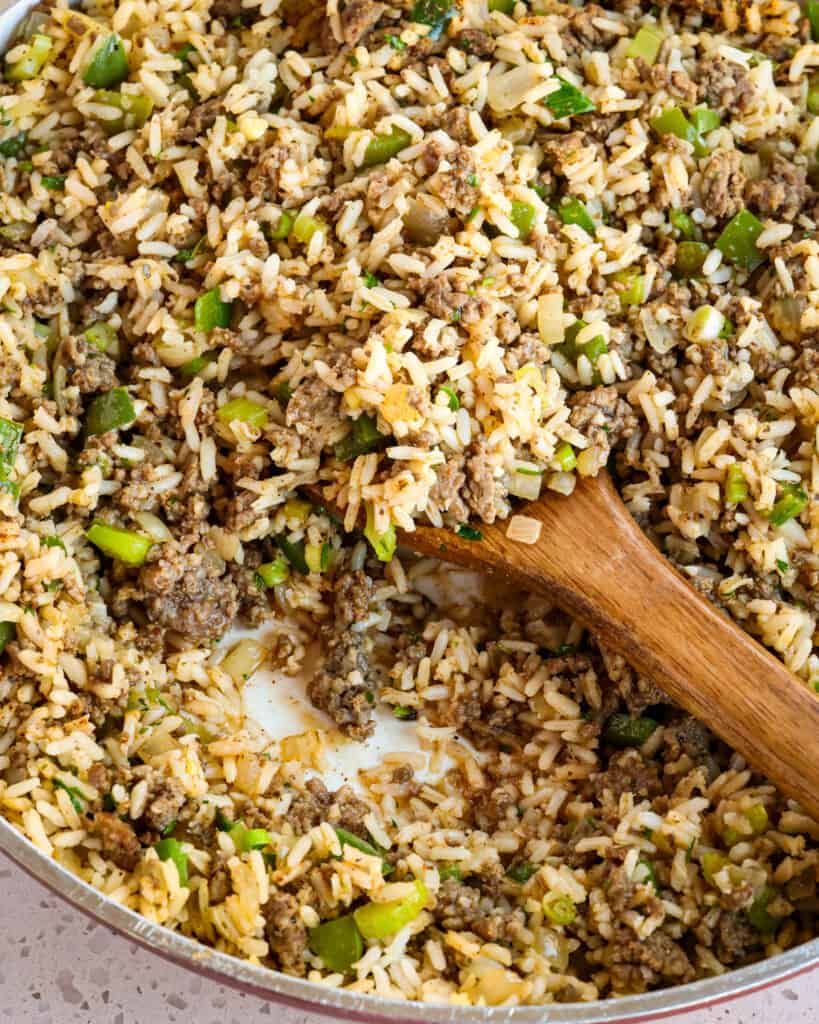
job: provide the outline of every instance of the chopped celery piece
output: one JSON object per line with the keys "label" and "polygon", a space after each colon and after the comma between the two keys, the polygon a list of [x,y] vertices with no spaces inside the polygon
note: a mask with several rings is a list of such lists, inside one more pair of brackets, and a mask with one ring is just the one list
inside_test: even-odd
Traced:
{"label": "chopped celery piece", "polygon": [[289,577],[290,567],[286,558],[282,555],[279,555],[271,562],[260,564],[256,570],[256,576],[261,582],[262,586],[269,588],[276,586],[282,583]]}
{"label": "chopped celery piece", "polygon": [[83,81],[88,85],[97,89],[107,89],[120,84],[128,77],[129,69],[128,61],[122,40],[117,34],[112,34],[104,40],[94,53],[90,62],[83,75]]}
{"label": "chopped celery piece", "polygon": [[367,509],[367,520],[364,535],[371,545],[377,558],[383,562],[389,562],[393,558],[397,545],[397,539],[394,525],[390,523],[385,531],[380,533],[376,532],[374,526],[374,513],[372,505],[368,504]]}
{"label": "chopped celery piece", "polygon": [[391,131],[387,134],[376,135],[368,145],[365,151],[363,167],[371,167],[386,162],[410,144],[411,136],[401,128],[393,127]]}
{"label": "chopped celery piece", "polygon": [[0,142],[0,156],[5,158],[18,157],[23,150],[27,141],[27,132],[22,131]]}
{"label": "chopped celery piece", "polygon": [[808,494],[797,485],[789,484],[783,488],[783,495],[774,505],[768,516],[769,521],[775,526],[780,526],[789,520],[799,516],[808,503]]}
{"label": "chopped celery piece", "polygon": [[710,250],[708,243],[686,240],[678,244],[674,267],[676,272],[683,278],[690,278],[695,277],[701,273],[704,262]]}
{"label": "chopped celery piece", "polygon": [[554,924],[561,926],[566,926],[574,921],[577,913],[575,904],[568,896],[553,892],[544,897],[542,903],[544,913],[548,920]]}
{"label": "chopped celery piece", "polygon": [[425,909],[428,899],[428,894],[425,884],[419,879],[414,879],[414,891],[404,898],[380,903],[371,902],[354,911],[353,916],[362,935],[368,939],[382,939],[392,935],[414,919]]}
{"label": "chopped celery piece", "polygon": [[632,305],[640,305],[644,303],[646,298],[645,289],[645,276],[632,270],[619,271],[613,275],[613,280],[622,286],[620,293],[620,301],[623,308]]}
{"label": "chopped celery piece", "polygon": [[92,324],[85,330],[84,335],[87,341],[100,351],[105,352],[110,348],[115,347],[118,340],[118,335],[116,329],[106,322],[99,321]]}
{"label": "chopped celery piece", "polygon": [[456,4],[447,0],[416,0],[410,15],[410,20],[416,23],[430,26],[430,30],[426,37],[434,41],[439,39],[449,23],[457,12]]}
{"label": "chopped celery piece", "polygon": [[130,395],[125,387],[117,387],[94,398],[90,404],[86,413],[85,421],[86,435],[91,436],[105,433],[128,425],[134,421],[136,414]]}
{"label": "chopped celery piece", "polygon": [[105,554],[117,560],[133,566],[141,566],[154,542],[150,538],[127,529],[112,526],[100,520],[96,520],[86,532],[87,539]]}
{"label": "chopped celery piece", "polygon": [[305,560],[305,546],[303,540],[295,541],[290,541],[286,535],[282,534],[275,538],[276,543],[284,555],[291,566],[298,572],[303,575],[308,575],[310,571]]}
{"label": "chopped celery piece", "polygon": [[215,287],[197,298],[194,308],[194,322],[196,330],[209,334],[215,328],[229,328],[232,314],[232,303],[223,301],[220,296],[219,288]]}
{"label": "chopped celery piece", "polygon": [[188,886],[188,859],[179,841],[173,838],[163,838],[153,847],[161,861],[171,860],[177,869],[180,885],[184,887]]}
{"label": "chopped celery piece", "polygon": [[641,58],[651,65],[655,63],[665,37],[657,26],[641,26],[625,52],[625,56],[632,59]]}
{"label": "chopped celery piece", "polygon": [[13,421],[0,417],[0,473],[5,474],[13,470],[16,460],[20,442],[23,432],[23,426]]}
{"label": "chopped celery piece", "polygon": [[292,228],[293,235],[297,240],[303,244],[308,244],[316,232],[320,230],[327,232],[327,225],[321,219],[305,214],[299,214],[294,221]]}
{"label": "chopped celery piece", "polygon": [[746,209],[741,209],[726,225],[715,244],[725,257],[747,271],[752,271],[763,262],[764,256],[756,246],[756,242],[763,229],[763,225],[753,213]]}
{"label": "chopped celery piece", "polygon": [[725,489],[725,499],[726,503],[736,505],[747,499],[749,493],[748,488],[741,465],[734,463],[729,465],[726,472]]}
{"label": "chopped celery piece", "polygon": [[16,627],[15,623],[7,621],[0,621],[0,653],[2,653],[8,643],[16,637]]}
{"label": "chopped celery piece", "polygon": [[535,209],[531,204],[518,201],[513,201],[510,215],[510,219],[517,230],[519,238],[525,241],[530,235],[534,222],[536,213]]}
{"label": "chopped celery piece", "polygon": [[362,937],[353,915],[349,914],[313,927],[308,934],[308,944],[311,951],[322,960],[325,967],[330,971],[345,974],[364,954],[364,945]]}
{"label": "chopped celery piece", "polygon": [[685,328],[686,335],[690,340],[700,343],[714,342],[719,337],[725,322],[724,316],[716,307],[706,304],[697,308],[688,319]]}
{"label": "chopped celery piece", "polygon": [[555,453],[556,458],[563,472],[570,472],[576,467],[577,463],[576,455],[572,446],[564,442],[557,449]]}
{"label": "chopped celery piece", "polygon": [[706,134],[714,130],[720,126],[721,120],[719,113],[705,106],[701,106],[693,110],[690,115],[690,121],[696,131],[702,134]]}
{"label": "chopped celery piece", "polygon": [[668,108],[659,115],[650,120],[651,128],[660,136],[671,134],[690,143],[693,147],[695,156],[699,157],[706,156],[708,149],[700,134],[679,107],[673,106]]}
{"label": "chopped celery piece", "polygon": [[37,77],[45,64],[51,52],[52,46],[52,38],[42,34],[34,34],[25,54],[6,69],[5,76],[9,81],[21,81],[33,79]]}
{"label": "chopped celery piece", "polygon": [[267,410],[258,403],[246,398],[237,398],[230,401],[217,410],[217,416],[222,422],[227,423],[234,421],[246,422],[257,427],[263,427],[268,421]]}
{"label": "chopped celery piece", "polygon": [[596,231],[596,226],[582,201],[576,198],[563,199],[557,210],[558,214],[564,225],[576,225],[582,228],[593,237]]}
{"label": "chopped celery piece", "polygon": [[655,720],[646,716],[633,718],[628,715],[616,713],[610,716],[603,729],[602,738],[605,742],[617,747],[624,747],[641,746],[653,733],[660,724]]}
{"label": "chopped celery piece", "polygon": [[108,107],[118,112],[115,116],[110,117],[100,115],[99,120],[102,128],[109,135],[113,135],[123,131],[141,128],[149,118],[153,110],[153,101],[148,95],[126,93],[102,89],[95,92],[93,102],[102,106]]}
{"label": "chopped celery piece", "polygon": [[546,96],[543,101],[544,105],[550,110],[556,119],[560,119],[570,116],[590,112],[596,110],[596,106],[590,98],[576,87],[558,75],[557,79],[561,83],[559,88]]}
{"label": "chopped celery piece", "polygon": [[271,230],[270,237],[275,240],[286,240],[289,236],[292,230],[295,218],[288,210],[282,210],[276,227]]}

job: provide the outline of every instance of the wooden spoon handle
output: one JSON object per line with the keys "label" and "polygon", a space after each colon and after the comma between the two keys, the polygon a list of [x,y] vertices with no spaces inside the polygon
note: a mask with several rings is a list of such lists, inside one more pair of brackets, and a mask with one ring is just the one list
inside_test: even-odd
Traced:
{"label": "wooden spoon handle", "polygon": [[424,526],[401,539],[413,549],[442,559],[499,573],[528,589],[545,593],[668,693],[675,702],[700,719],[819,821],[819,700],[774,657],[693,588],[647,540],[619,498],[607,474],[593,480],[581,480],[570,500],[550,496],[528,506],[524,513],[544,523],[537,545],[514,544],[505,537],[507,522],[482,528],[483,541],[471,541]]}

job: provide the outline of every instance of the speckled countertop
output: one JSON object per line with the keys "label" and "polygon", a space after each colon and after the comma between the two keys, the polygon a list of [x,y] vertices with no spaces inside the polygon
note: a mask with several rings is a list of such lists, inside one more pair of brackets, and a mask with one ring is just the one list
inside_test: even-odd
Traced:
{"label": "speckled countertop", "polygon": [[[327,1024],[328,1019],[285,1009],[208,981],[166,962],[94,922],[55,897],[5,859],[0,859],[0,1020],[20,1024],[147,1024],[240,1024]],[[665,1018],[668,1024],[815,1024],[819,1018],[819,969],[761,992],[709,1010]]]}

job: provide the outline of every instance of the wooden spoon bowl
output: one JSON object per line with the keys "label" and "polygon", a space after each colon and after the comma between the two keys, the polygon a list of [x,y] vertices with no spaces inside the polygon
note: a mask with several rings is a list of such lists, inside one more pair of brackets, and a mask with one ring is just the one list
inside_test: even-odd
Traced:
{"label": "wooden spoon bowl", "polygon": [[[819,822],[819,700],[784,665],[705,598],[655,549],[624,506],[606,472],[595,478],[580,479],[571,499],[550,492],[518,511],[542,524],[539,540],[530,546],[507,538],[508,520],[481,526],[482,540],[469,540],[447,529],[419,526],[413,532],[399,531],[399,542],[418,553],[501,576],[530,591],[544,593],[659,686],[681,707],[696,716]],[[317,501],[327,504],[318,487],[310,489]]]}

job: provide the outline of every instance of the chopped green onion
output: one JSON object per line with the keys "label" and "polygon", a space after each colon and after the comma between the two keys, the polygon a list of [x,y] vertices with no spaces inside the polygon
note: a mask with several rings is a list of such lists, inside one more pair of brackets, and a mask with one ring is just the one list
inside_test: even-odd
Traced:
{"label": "chopped green onion", "polygon": [[564,442],[556,449],[555,456],[563,472],[570,472],[576,468],[577,462],[576,456],[574,450],[570,444]]}
{"label": "chopped green onion", "polygon": [[638,867],[642,868],[642,876],[638,881],[644,884],[649,881],[657,892],[660,888],[654,865],[650,860],[645,857],[641,857],[638,862]]}
{"label": "chopped green onion", "polygon": [[238,852],[249,852],[253,850],[261,849],[271,844],[272,838],[270,834],[266,829],[260,828],[247,829],[242,822],[238,822],[228,831]]}
{"label": "chopped green onion", "polygon": [[738,463],[733,463],[727,467],[725,485],[725,500],[727,504],[739,504],[748,498],[749,492],[742,466]]}
{"label": "chopped green onion", "polygon": [[0,473],[5,474],[14,469],[20,443],[23,433],[23,426],[13,421],[0,417]]}
{"label": "chopped green onion", "polygon": [[0,156],[6,158],[17,157],[23,150],[27,141],[27,132],[22,131],[17,134],[10,137],[0,142]]}
{"label": "chopped green onion", "polygon": [[593,238],[596,232],[596,226],[583,202],[576,198],[567,198],[562,201],[557,210],[559,216],[564,225],[576,225],[582,228]]}
{"label": "chopped green onion", "polygon": [[448,406],[451,411],[457,411],[460,407],[460,401],[458,396],[452,388],[448,386],[441,386],[440,392],[446,395],[448,399]]}
{"label": "chopped green onion", "polygon": [[519,862],[509,867],[506,872],[506,876],[516,883],[523,885],[538,871],[538,865],[527,862]]}
{"label": "chopped green onion", "polygon": [[292,213],[286,210],[282,210],[276,227],[271,230],[270,235],[273,240],[286,240],[292,231],[295,218]]}
{"label": "chopped green onion", "polygon": [[623,286],[620,292],[620,301],[623,308],[632,305],[640,305],[644,303],[646,298],[645,285],[645,276],[633,270],[623,270],[612,275],[612,279]]}
{"label": "chopped green onion", "polygon": [[6,69],[5,76],[9,81],[22,81],[36,78],[45,64],[51,52],[52,46],[52,38],[42,34],[34,34],[23,56]]}
{"label": "chopped green onion", "polygon": [[575,919],[577,913],[575,904],[567,895],[551,892],[544,897],[542,903],[544,913],[548,920],[559,926],[565,926],[571,924]]}
{"label": "chopped green onion", "polygon": [[4,651],[6,645],[16,637],[16,627],[15,623],[7,621],[0,621],[0,654]]}
{"label": "chopped green onion", "polygon": [[292,395],[292,388],[288,380],[281,380],[276,386],[274,392],[276,398],[283,407],[288,404]]}
{"label": "chopped green onion", "polygon": [[748,209],[741,209],[726,225],[715,244],[725,257],[747,271],[752,271],[763,262],[764,256],[756,246],[756,242],[763,229],[762,223]]}
{"label": "chopped green onion", "polygon": [[408,146],[412,142],[410,134],[401,129],[394,126],[388,134],[377,134],[369,143],[365,151],[362,167],[371,167],[386,162]]}
{"label": "chopped green onion", "polygon": [[776,558],[775,563],[779,572],[784,575],[789,571],[790,567],[788,562]]}
{"label": "chopped green onion", "polygon": [[629,715],[616,713],[610,716],[606,723],[601,736],[605,742],[618,747],[642,746],[660,725],[656,720],[645,716],[633,718]]}
{"label": "chopped green onion", "polygon": [[457,12],[456,6],[448,0],[416,0],[409,19],[416,23],[430,26],[430,32],[426,35],[429,39],[434,41],[440,38],[449,23]]}
{"label": "chopped green onion", "polygon": [[118,336],[116,329],[106,322],[99,321],[92,324],[85,330],[84,335],[87,341],[100,351],[105,353],[110,347],[114,347],[117,344]]}
{"label": "chopped green onion", "polygon": [[283,583],[289,576],[290,571],[290,567],[287,559],[282,556],[277,556],[272,562],[264,563],[258,566],[256,570],[256,575],[264,587],[271,588]]}
{"label": "chopped green onion", "polygon": [[93,436],[111,431],[131,424],[136,417],[135,409],[126,387],[118,387],[94,397],[87,410],[85,420],[85,427],[87,436]]}
{"label": "chopped green onion", "polygon": [[172,258],[178,262],[186,263],[191,261],[195,258],[203,251],[207,249],[207,236],[203,235],[192,248],[183,249],[178,251],[176,255]]}
{"label": "chopped green onion", "polygon": [[674,269],[682,278],[691,278],[699,275],[710,250],[709,245],[703,242],[686,240],[679,243],[677,248]]}
{"label": "chopped green onion", "polygon": [[625,51],[625,57],[634,59],[641,58],[651,65],[655,63],[665,38],[664,34],[655,26],[644,25],[640,27],[635,36]]}
{"label": "chopped green onion", "polygon": [[70,802],[75,811],[79,814],[83,814],[85,810],[84,800],[79,790],[75,787],[69,786],[60,779],[55,778],[52,780],[54,788],[58,788],[63,790],[67,793]]}
{"label": "chopped green onion", "polygon": [[128,61],[122,40],[117,34],[112,34],[98,47],[93,56],[83,75],[83,81],[88,85],[97,89],[107,89],[120,84],[128,77],[129,69]]}
{"label": "chopped green onion", "polygon": [[361,455],[366,454],[379,450],[388,439],[386,435],[381,434],[377,427],[375,418],[367,413],[363,413],[353,421],[351,433],[341,441],[337,443],[334,450],[336,459],[343,462],[351,461]]}
{"label": "chopped green onion", "polygon": [[706,134],[714,130],[720,126],[721,120],[719,113],[705,106],[696,108],[691,112],[690,119],[691,123],[696,131],[702,134]]}
{"label": "chopped green onion", "polygon": [[335,832],[338,837],[342,847],[342,855],[344,845],[352,847],[368,855],[381,858],[382,862],[382,873],[385,877],[389,875],[393,872],[394,868],[383,856],[383,850],[341,827],[335,826]]}
{"label": "chopped green onion", "polygon": [[370,271],[366,271],[363,275],[366,287],[369,289],[376,287],[380,284],[378,277]]}
{"label": "chopped green onion", "polygon": [[326,542],[322,544],[305,543],[305,560],[310,571],[316,573],[320,573],[325,571],[329,565],[332,548],[330,544]]}
{"label": "chopped green onion", "polygon": [[677,230],[683,239],[694,240],[698,240],[701,234],[700,230],[691,217],[683,211],[678,209],[672,209],[669,214],[669,220],[673,228]]}
{"label": "chopped green onion", "polygon": [[364,535],[371,545],[377,558],[383,562],[391,562],[397,546],[397,539],[394,525],[390,523],[386,530],[380,533],[375,531],[375,519],[373,505],[368,503],[367,508],[367,518]]}
{"label": "chopped green onion", "polygon": [[418,715],[417,709],[409,706],[401,705],[395,705],[392,710],[393,715],[396,719],[412,721],[417,719]]}
{"label": "chopped green onion", "polygon": [[86,538],[100,550],[108,556],[132,566],[141,566],[154,542],[150,538],[131,530],[112,526],[100,520],[95,520],[91,526],[86,532]]}
{"label": "chopped green onion", "polygon": [[154,848],[161,861],[172,860],[177,870],[180,884],[183,888],[188,886],[188,859],[179,841],[173,838],[164,838],[155,844]]}
{"label": "chopped green onion", "polygon": [[472,541],[483,541],[483,535],[480,530],[474,528],[465,523],[458,526],[456,531],[457,535],[464,539]]}
{"label": "chopped green onion", "polygon": [[353,917],[362,935],[368,939],[383,939],[392,935],[414,919],[425,909],[428,899],[428,894],[425,884],[419,879],[414,879],[414,891],[404,898],[380,903],[371,902],[353,911]]}
{"label": "chopped green onion", "polygon": [[305,546],[303,540],[293,542],[288,539],[286,535],[280,534],[275,539],[276,543],[292,567],[298,572],[303,575],[308,575],[310,571],[305,560]]}
{"label": "chopped green onion", "polygon": [[215,353],[211,352],[205,352],[201,355],[195,357],[182,365],[179,369],[181,374],[188,376],[193,376],[199,373],[209,365],[215,361],[216,357]]}
{"label": "chopped green onion", "polygon": [[320,958],[326,968],[333,972],[344,974],[348,972],[353,964],[363,957],[364,949],[363,939],[352,913],[321,924],[309,930],[308,937],[309,950]]}
{"label": "chopped green onion", "polygon": [[197,299],[194,308],[194,324],[197,331],[209,333],[216,327],[226,328],[230,326],[232,311],[232,303],[223,301],[220,296],[219,288],[215,287],[202,295]]}
{"label": "chopped green onion", "polygon": [[234,421],[245,422],[261,429],[268,421],[268,414],[266,409],[258,403],[244,397],[240,397],[230,401],[217,410],[217,417],[224,423],[230,423]]}
{"label": "chopped green onion", "polygon": [[510,219],[517,231],[520,239],[525,241],[529,237],[534,223],[536,213],[535,209],[531,204],[518,201],[513,201],[510,215]]}
{"label": "chopped green onion", "polygon": [[42,175],[40,181],[44,188],[53,191],[60,191],[64,189],[66,179],[66,175]]}
{"label": "chopped green onion", "polygon": [[439,877],[442,882],[449,878],[452,878],[459,882],[463,882],[463,872],[456,864],[449,864],[438,868]]}
{"label": "chopped green onion", "polygon": [[308,244],[316,232],[320,230],[326,231],[327,225],[321,219],[305,214],[299,214],[293,223],[292,232],[295,238],[303,244]]}
{"label": "chopped green onion", "polygon": [[768,906],[778,895],[777,890],[770,886],[766,885],[753,901],[746,913],[749,923],[758,931],[764,933],[772,933],[779,927],[780,919],[769,913]]}
{"label": "chopped green onion", "polygon": [[43,543],[45,547],[50,548],[58,547],[65,551],[66,551],[65,545],[61,538],[55,535],[51,535],[43,538]]}
{"label": "chopped green onion", "polygon": [[98,90],[94,95],[93,99],[94,103],[114,109],[120,112],[116,117],[99,117],[99,123],[107,135],[114,135],[126,130],[132,130],[140,128],[146,123],[153,110],[153,100],[148,95],[125,93],[108,90]]}
{"label": "chopped green onion", "polygon": [[779,527],[789,520],[799,516],[808,503],[808,495],[804,490],[794,484],[787,484],[783,490],[783,495],[774,505],[768,517],[772,525]]}
{"label": "chopped green onion", "polygon": [[392,48],[397,51],[401,51],[405,49],[407,44],[399,37],[392,34],[386,34],[385,39]]}
{"label": "chopped green onion", "polygon": [[560,119],[570,116],[590,112],[596,110],[596,105],[589,97],[558,74],[557,79],[561,84],[559,88],[546,96],[543,101],[544,105],[551,111],[556,119]]}
{"label": "chopped green onion", "polygon": [[651,127],[660,137],[670,134],[690,143],[693,147],[695,156],[700,157],[707,155],[708,149],[700,134],[679,107],[673,106],[668,108],[659,115],[649,120]]}

